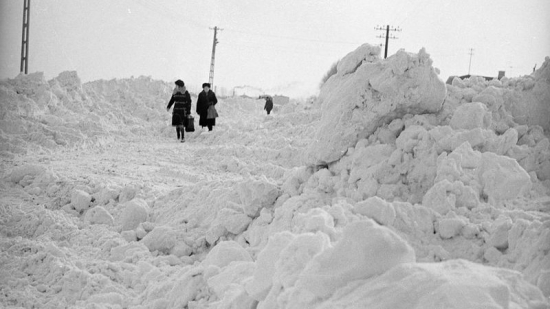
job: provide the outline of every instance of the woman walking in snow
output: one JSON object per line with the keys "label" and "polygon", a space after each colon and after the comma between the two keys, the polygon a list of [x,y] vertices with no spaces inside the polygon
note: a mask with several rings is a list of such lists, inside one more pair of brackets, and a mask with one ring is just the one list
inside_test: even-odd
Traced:
{"label": "woman walking in snow", "polygon": [[264,98],[266,101],[264,108],[267,112],[267,115],[270,115],[270,113],[273,108],[273,101],[272,97],[268,96],[265,96]]}
{"label": "woman walking in snow", "polygon": [[199,124],[202,127],[208,127],[208,131],[212,131],[217,115],[214,107],[217,103],[217,99],[215,93],[210,90],[210,83],[202,83],[203,90],[198,96],[196,108],[196,112],[200,115]]}
{"label": "woman walking in snow", "polygon": [[187,124],[189,114],[190,116],[191,106],[191,98],[185,87],[183,80],[178,80],[175,82],[176,86],[167,107],[168,112],[173,104],[174,105],[172,119],[172,126],[176,127],[177,139],[180,140],[180,135],[182,144],[185,140],[184,137],[185,127]]}

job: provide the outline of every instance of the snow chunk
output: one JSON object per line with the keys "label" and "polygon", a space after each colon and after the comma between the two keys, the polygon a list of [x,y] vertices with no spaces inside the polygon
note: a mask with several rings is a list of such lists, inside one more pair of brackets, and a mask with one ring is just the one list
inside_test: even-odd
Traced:
{"label": "snow chunk", "polygon": [[114,219],[113,217],[104,207],[100,206],[96,206],[87,211],[85,217],[85,221],[89,222],[91,224],[100,224],[113,225],[114,223]]}
{"label": "snow chunk", "polygon": [[172,248],[176,245],[176,232],[172,228],[165,226],[157,226],[142,239],[143,244],[152,252],[157,251],[165,253],[169,253]]}
{"label": "snow chunk", "polygon": [[218,220],[223,227],[229,232],[236,235],[241,234],[245,230],[252,220],[251,218],[244,214],[233,209],[227,208],[223,208],[218,214]]}
{"label": "snow chunk", "polygon": [[245,182],[239,184],[238,189],[238,193],[242,203],[242,207],[245,214],[252,217],[256,217],[258,215],[261,208],[272,206],[280,194],[280,191],[277,185],[268,180],[264,175],[258,180],[250,179]]}
{"label": "snow chunk", "polygon": [[207,281],[208,285],[221,300],[226,292],[226,291],[230,289],[232,284],[241,283],[244,279],[252,276],[254,270],[255,264],[250,261],[236,261],[238,262],[233,262],[225,268],[223,271],[216,275],[211,277]]}
{"label": "snow chunk", "polygon": [[507,111],[511,111],[514,121],[520,124],[535,125],[539,125],[543,127],[545,131],[550,131],[550,104],[547,103],[550,102],[550,57],[546,57],[545,61],[541,67],[530,76],[509,80],[515,83],[515,91],[508,93],[504,96],[504,105]]}
{"label": "snow chunk", "polygon": [[222,268],[228,265],[234,261],[253,261],[250,255],[241,245],[234,241],[225,241],[217,244],[208,254],[202,263],[204,267],[212,265]]}
{"label": "snow chunk", "polygon": [[76,189],[72,191],[71,198],[71,203],[74,208],[75,209],[80,212],[81,211],[87,210],[90,205],[92,197],[86,192]]}
{"label": "snow chunk", "polygon": [[359,139],[367,137],[375,132],[377,128],[407,114],[414,114],[435,113],[440,110],[446,95],[446,88],[444,83],[437,75],[428,54],[423,49],[417,54],[412,54],[401,51],[385,60],[378,60],[371,57],[366,61],[365,55],[370,55],[372,50],[379,48],[365,44],[342,59],[338,72],[323,85],[318,99],[322,105],[322,116],[315,139],[308,152],[306,160],[308,164],[323,165],[340,159],[350,147],[354,146]]}
{"label": "snow chunk", "polygon": [[356,71],[358,67],[365,63],[371,63],[380,60],[380,47],[376,46],[372,46],[368,44],[364,44],[353,52],[349,54],[340,61],[338,62],[337,69],[337,73],[340,75],[344,75],[352,73]]}
{"label": "snow chunk", "polygon": [[453,217],[451,218],[443,218],[438,221],[438,231],[441,238],[446,239],[452,238],[460,234],[462,229],[467,223],[466,218]]}
{"label": "snow chunk", "polygon": [[[234,209],[228,208],[224,208],[218,212],[216,218],[212,223],[210,227],[206,233],[206,241],[211,244],[214,244],[221,237],[227,234],[228,232],[236,235],[240,235],[248,226],[251,223],[252,219],[248,216]],[[233,204],[235,203],[229,202],[227,204]],[[235,208],[239,207],[237,204]]]}
{"label": "snow chunk", "polygon": [[[442,153],[438,159],[437,166],[437,174],[434,187],[427,192],[423,200],[424,205],[435,209],[442,214],[453,208],[458,195],[462,195],[462,205],[470,208],[477,204],[476,197],[473,192],[478,196],[487,198],[490,204],[497,205],[502,201],[514,199],[528,191],[531,186],[530,176],[514,159],[489,152],[482,153],[473,150],[469,143],[465,142],[448,155]],[[464,186],[457,184],[452,184],[457,181],[462,182]],[[454,191],[453,196],[449,195]]]}
{"label": "snow chunk", "polygon": [[104,188],[103,188],[98,192],[93,195],[93,196],[99,205],[103,205],[107,204],[112,200],[116,200],[119,196],[120,193],[116,189],[108,187]]}
{"label": "snow chunk", "polygon": [[333,297],[312,307],[302,303],[297,298],[293,308],[317,308],[321,309],[340,308],[373,308],[377,309],[404,308],[412,309],[437,308],[472,309],[499,308],[547,308],[548,302],[537,288],[523,279],[520,273],[511,270],[488,267],[463,260],[451,260],[446,262],[436,263],[410,263],[398,265],[382,275],[376,278],[359,282],[355,285],[349,285],[340,292],[335,293]]}
{"label": "snow chunk", "polygon": [[519,165],[517,161],[511,158],[494,154],[494,153],[487,152],[482,154],[482,168],[480,172],[480,179],[483,186],[483,190],[489,199],[489,201],[500,201],[513,199],[526,192],[531,186],[531,182],[529,174]]}
{"label": "snow chunk", "polygon": [[475,103],[467,103],[459,106],[455,111],[453,115],[449,124],[453,129],[464,129],[485,128],[490,126],[490,114],[487,114],[487,109],[485,105],[481,103],[477,102]]}
{"label": "snow chunk", "polygon": [[17,167],[9,174],[8,179],[12,182],[17,184],[18,183],[26,177],[31,177],[33,178],[44,173],[46,170],[46,168],[42,166],[38,165],[23,165],[25,166],[21,166]]}
{"label": "snow chunk", "polygon": [[91,295],[89,299],[88,297],[87,303],[92,304],[100,305],[101,304],[105,305],[109,305],[109,307],[116,305],[120,306],[122,308],[124,304],[124,298],[121,294],[113,292],[108,292],[110,293],[104,293]]}
{"label": "snow chunk", "polygon": [[488,245],[495,247],[496,249],[503,250],[507,249],[509,245],[509,230],[513,227],[513,223],[511,219],[507,217],[501,216],[492,224],[491,230],[493,230],[490,237],[487,241]]}
{"label": "snow chunk", "polygon": [[246,284],[246,290],[251,297],[261,302],[267,295],[272,285],[274,272],[275,272],[275,264],[279,258],[281,252],[295,237],[295,235],[289,232],[283,232],[274,235],[270,238],[266,246],[259,254],[256,263],[256,268],[253,279]]}
{"label": "snow chunk", "polygon": [[307,266],[296,283],[296,287],[306,289],[321,298],[325,298],[353,280],[364,279],[380,274],[399,264],[415,262],[415,252],[403,239],[390,229],[378,225],[371,221],[359,221],[346,226],[341,240],[337,242],[335,246],[327,249],[315,257]]}
{"label": "snow chunk", "polygon": [[354,206],[353,210],[355,213],[364,215],[374,220],[378,223],[382,225],[391,226],[396,218],[396,213],[394,208],[392,204],[380,198],[375,196],[369,198],[364,201],[358,203]]}
{"label": "snow chunk", "polygon": [[124,209],[122,215],[121,214],[122,231],[133,230],[138,227],[141,222],[146,222],[149,211],[149,207],[146,201],[140,198],[136,198],[124,204]]}

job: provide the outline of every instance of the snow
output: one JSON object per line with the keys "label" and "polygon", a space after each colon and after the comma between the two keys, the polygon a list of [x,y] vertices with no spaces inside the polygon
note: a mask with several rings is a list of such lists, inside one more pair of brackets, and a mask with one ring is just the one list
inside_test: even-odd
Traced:
{"label": "snow", "polygon": [[147,218],[149,210],[148,209],[149,207],[144,199],[136,198],[119,206],[124,209],[121,215],[121,225],[122,231],[134,230],[138,227],[141,222],[145,222]]}
{"label": "snow", "polygon": [[392,231],[386,228],[377,226],[368,221],[359,221],[348,225],[344,230],[342,238],[331,248],[327,248],[313,258],[300,275],[296,284],[297,289],[303,289],[312,293],[317,297],[322,298],[330,297],[333,292],[356,280],[369,278],[382,273],[401,263],[412,263],[416,261],[413,249],[402,239]]}
{"label": "snow", "polygon": [[[365,44],[346,56],[339,62],[337,74],[332,76],[324,85],[319,96],[319,102],[322,106],[323,115],[321,121],[320,128],[316,135],[316,139],[309,151],[308,163],[317,164],[324,164],[336,161],[341,158],[349,147],[357,143],[359,139],[364,138],[374,133],[377,128],[407,114],[414,114],[435,113],[442,107],[446,92],[445,84],[437,77],[434,69],[431,65],[432,61],[423,49],[417,54],[411,54],[401,51],[387,59],[380,60],[380,47]],[[382,100],[386,104],[379,104]]]}
{"label": "snow", "polygon": [[166,107],[173,85],[146,77],[81,83],[76,72],[65,72],[47,82],[40,72],[0,81],[0,306],[13,308],[543,308],[550,306],[550,165],[549,116],[550,57],[533,75],[491,82],[475,77],[445,85],[439,78],[428,53],[423,49],[416,53],[400,52],[381,60],[379,47],[365,44],[339,61],[338,73],[326,82],[315,101],[291,101],[267,116],[262,110],[264,100],[241,97],[219,98],[219,122],[212,133],[186,133],[186,144],[177,143]]}

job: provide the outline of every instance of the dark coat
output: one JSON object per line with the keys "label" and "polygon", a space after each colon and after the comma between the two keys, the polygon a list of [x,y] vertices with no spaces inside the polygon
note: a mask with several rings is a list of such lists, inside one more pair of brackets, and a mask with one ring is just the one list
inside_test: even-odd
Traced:
{"label": "dark coat", "polygon": [[191,97],[187,90],[185,93],[178,92],[172,95],[171,99],[167,107],[168,111],[173,104],[174,106],[172,120],[172,126],[182,125],[186,125],[187,120],[187,116],[191,113]]}
{"label": "dark coat", "polygon": [[207,94],[204,90],[199,93],[196,106],[196,111],[200,117],[199,121],[199,125],[203,127],[211,125],[215,127],[215,119],[208,119],[207,116],[208,109],[210,105],[216,105],[218,101],[215,94],[211,89]]}
{"label": "dark coat", "polygon": [[264,110],[265,110],[269,113],[273,108],[273,100],[269,97],[264,98],[266,99],[266,104],[265,102]]}

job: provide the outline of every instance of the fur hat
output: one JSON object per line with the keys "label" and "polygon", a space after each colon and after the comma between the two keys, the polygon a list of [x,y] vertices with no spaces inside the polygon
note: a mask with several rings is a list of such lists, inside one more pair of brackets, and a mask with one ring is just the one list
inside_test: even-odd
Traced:
{"label": "fur hat", "polygon": [[202,86],[202,88],[207,87],[211,88],[209,87],[211,87],[210,83],[203,83]]}
{"label": "fur hat", "polygon": [[176,85],[180,87],[184,87],[184,82],[181,80],[177,80],[175,83]]}

